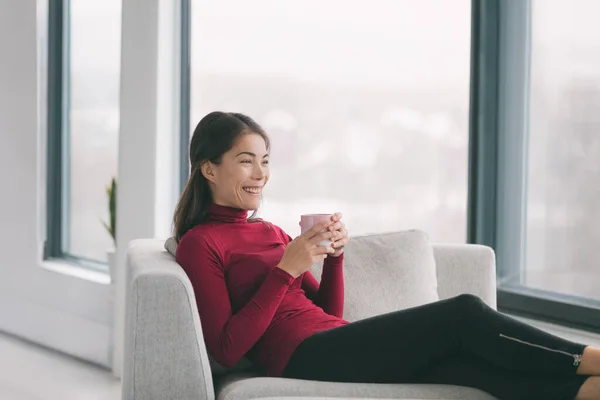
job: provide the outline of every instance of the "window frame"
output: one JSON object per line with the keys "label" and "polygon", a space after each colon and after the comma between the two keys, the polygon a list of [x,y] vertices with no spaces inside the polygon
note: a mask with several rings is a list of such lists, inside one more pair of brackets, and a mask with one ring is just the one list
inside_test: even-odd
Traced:
{"label": "window frame", "polygon": [[65,256],[62,245],[64,240],[63,235],[64,230],[63,207],[63,183],[65,179],[63,171],[64,145],[63,147],[65,133],[63,127],[65,119],[67,89],[64,67],[69,65],[65,61],[65,46],[64,39],[69,35],[65,35],[65,21],[68,17],[66,7],[69,0],[48,0],[48,43],[47,88],[47,175],[46,188],[47,216],[46,239],[44,245],[44,259],[61,258]]}
{"label": "window frame", "polygon": [[527,239],[525,235],[528,146],[529,83],[531,27],[531,0],[524,0],[520,2],[507,2],[500,0],[472,0],[471,94],[469,157],[468,243],[485,244],[496,250],[498,282],[497,290],[499,311],[592,332],[600,333],[600,321],[597,317],[600,308],[571,296],[562,295],[560,299],[550,292],[521,286],[503,286],[500,278],[504,272],[523,267]]}
{"label": "window frame", "polygon": [[181,40],[180,79],[180,102],[181,106],[180,127],[180,133],[179,182],[180,188],[179,192],[182,192],[186,185],[190,172],[188,152],[191,132],[190,119],[191,95],[191,0],[181,0],[181,30],[180,34]]}
{"label": "window frame", "polygon": [[69,202],[70,180],[68,175],[70,170],[70,153],[69,149],[70,125],[70,30],[69,26],[70,18],[70,0],[48,0],[48,28],[47,93],[46,189],[46,236],[43,249],[43,260],[59,260],[100,272],[108,272],[108,263],[72,254],[65,250],[64,244],[69,242],[70,235],[69,222]]}

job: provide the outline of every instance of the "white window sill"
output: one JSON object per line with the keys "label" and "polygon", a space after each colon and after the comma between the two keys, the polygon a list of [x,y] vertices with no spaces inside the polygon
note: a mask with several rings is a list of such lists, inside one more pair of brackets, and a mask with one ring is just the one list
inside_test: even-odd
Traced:
{"label": "white window sill", "polygon": [[600,335],[592,332],[584,331],[564,326],[526,318],[508,314],[512,317],[516,319],[548,332],[560,337],[576,342],[597,347],[600,346]]}
{"label": "white window sill", "polygon": [[70,262],[67,260],[56,259],[54,260],[45,260],[41,263],[41,267],[46,270],[74,277],[101,284],[111,284],[111,280],[108,273],[87,268],[81,263]]}

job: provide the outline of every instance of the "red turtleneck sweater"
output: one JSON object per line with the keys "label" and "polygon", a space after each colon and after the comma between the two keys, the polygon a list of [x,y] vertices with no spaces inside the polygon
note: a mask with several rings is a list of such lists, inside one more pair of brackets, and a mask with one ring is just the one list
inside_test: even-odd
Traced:
{"label": "red turtleneck sweater", "polygon": [[306,338],[317,332],[348,324],[342,317],[344,297],[343,276],[343,253],[339,258],[327,257],[324,263],[320,285],[309,271],[295,278],[276,266],[282,258],[285,247],[292,239],[280,228],[266,221],[248,222],[247,211],[239,209],[212,204],[208,214],[207,221],[189,230],[181,239],[177,249],[176,258],[189,277],[194,288],[205,341],[208,351],[217,362],[227,367],[235,365],[243,356],[264,369],[269,376],[280,376],[296,347]]}

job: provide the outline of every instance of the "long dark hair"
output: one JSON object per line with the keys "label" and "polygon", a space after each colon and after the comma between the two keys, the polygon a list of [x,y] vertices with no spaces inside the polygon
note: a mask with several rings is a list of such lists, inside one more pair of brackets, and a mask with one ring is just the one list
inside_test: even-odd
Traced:
{"label": "long dark hair", "polygon": [[[222,163],[222,155],[233,147],[238,137],[250,133],[258,134],[265,140],[267,151],[271,148],[268,136],[261,126],[248,116],[238,113],[231,113],[215,111],[208,114],[200,120],[194,131],[189,149],[190,169],[190,175],[188,181],[175,209],[173,225],[175,238],[178,242],[187,231],[205,220],[209,208],[212,202],[212,198],[208,181],[201,172],[200,168],[207,160],[217,165]],[[256,209],[250,218],[253,219],[257,213]]]}

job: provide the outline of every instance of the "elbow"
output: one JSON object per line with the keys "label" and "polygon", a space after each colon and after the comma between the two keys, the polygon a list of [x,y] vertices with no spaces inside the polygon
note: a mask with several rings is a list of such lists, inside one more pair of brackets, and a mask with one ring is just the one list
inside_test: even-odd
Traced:
{"label": "elbow", "polygon": [[223,349],[217,349],[217,351],[212,352],[212,356],[215,361],[220,365],[225,368],[231,368],[235,366],[240,361],[243,356],[227,350]]}
{"label": "elbow", "polygon": [[235,366],[240,362],[247,352],[245,340],[241,337],[233,338],[228,332],[224,331],[220,335],[212,338],[213,340],[206,341],[206,347],[212,357],[213,360],[223,367],[227,368],[231,368]]}
{"label": "elbow", "polygon": [[233,357],[228,355],[216,353],[212,354],[211,354],[213,359],[221,366],[225,368],[231,368],[233,367],[239,362],[240,358],[238,357]]}

